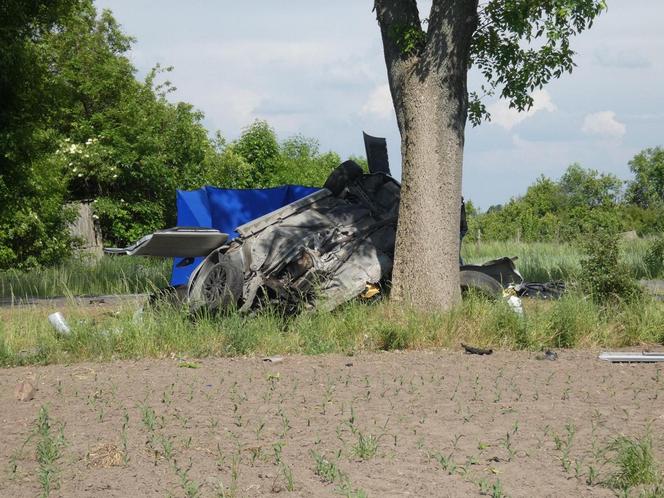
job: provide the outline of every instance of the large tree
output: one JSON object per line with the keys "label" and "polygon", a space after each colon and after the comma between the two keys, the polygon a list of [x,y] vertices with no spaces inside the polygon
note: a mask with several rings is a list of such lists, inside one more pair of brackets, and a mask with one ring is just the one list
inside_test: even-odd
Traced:
{"label": "large tree", "polygon": [[644,208],[655,207],[664,205],[664,148],[660,147],[646,149],[637,154],[629,163],[630,169],[634,175],[634,179],[628,184],[627,197],[628,201],[639,206]]}
{"label": "large tree", "polygon": [[[487,114],[481,98],[497,93],[521,111],[533,104],[530,92],[573,68],[573,53],[569,45],[570,38],[587,28],[605,7],[604,0],[490,0],[479,5],[477,0],[433,0],[428,18],[420,19],[416,0],[375,0],[375,9],[381,32],[389,84],[401,137],[402,169],[402,185],[392,293],[394,299],[426,309],[447,309],[460,299],[458,268],[460,199],[465,126],[468,119],[477,125]],[[467,73],[472,66],[476,66],[486,81],[477,91],[469,93],[467,87]]]}

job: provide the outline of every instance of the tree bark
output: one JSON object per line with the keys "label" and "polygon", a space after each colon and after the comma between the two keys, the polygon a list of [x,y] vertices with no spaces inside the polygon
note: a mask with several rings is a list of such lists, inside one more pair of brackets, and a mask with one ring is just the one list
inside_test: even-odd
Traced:
{"label": "tree bark", "polygon": [[408,50],[399,41],[399,34],[407,30],[420,29],[420,21],[415,0],[376,0],[375,6],[381,31],[389,82],[401,137],[402,169],[402,189],[392,285],[392,299],[418,308],[430,310],[449,309],[460,301],[459,274],[459,234],[464,136],[468,102],[466,82],[471,38],[477,22],[477,0],[434,0],[429,18],[428,28],[420,43]]}

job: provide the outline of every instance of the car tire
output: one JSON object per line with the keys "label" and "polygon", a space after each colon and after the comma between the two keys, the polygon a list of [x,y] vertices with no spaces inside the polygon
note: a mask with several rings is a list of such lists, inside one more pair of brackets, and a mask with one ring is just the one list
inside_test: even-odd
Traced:
{"label": "car tire", "polygon": [[323,187],[331,191],[335,197],[340,195],[349,184],[364,174],[362,169],[356,162],[349,160],[344,162],[334,169],[327,179]]}
{"label": "car tire", "polygon": [[463,295],[469,292],[476,292],[490,298],[497,299],[502,298],[503,287],[497,280],[481,272],[469,270],[462,270],[460,273],[460,284]]}
{"label": "car tire", "polygon": [[217,254],[202,263],[202,267],[197,273],[194,280],[190,285],[188,297],[190,312],[205,310],[213,313],[235,309],[242,295],[242,288],[243,276],[241,267],[225,254],[221,255]]}

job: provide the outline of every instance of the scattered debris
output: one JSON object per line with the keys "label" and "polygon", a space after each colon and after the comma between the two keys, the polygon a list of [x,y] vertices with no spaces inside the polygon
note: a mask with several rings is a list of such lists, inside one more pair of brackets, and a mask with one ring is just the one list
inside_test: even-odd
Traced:
{"label": "scattered debris", "polygon": [[656,362],[664,362],[664,352],[648,352],[645,351],[641,352],[601,352],[598,358],[601,360],[608,361],[613,363],[622,362],[651,363]]}
{"label": "scattered debris", "polygon": [[65,335],[69,335],[72,331],[66,322],[61,312],[56,312],[48,315],[48,320],[53,327],[61,334]]}
{"label": "scattered debris", "polygon": [[531,282],[524,282],[516,286],[517,295],[520,297],[526,297],[540,299],[560,299],[565,292],[566,286],[563,281],[552,281],[550,282],[541,283]]}
{"label": "scattered debris", "polygon": [[36,390],[33,385],[29,382],[23,381],[16,386],[15,390],[15,394],[16,398],[20,401],[29,401],[34,399]]}
{"label": "scattered debris", "polygon": [[558,355],[555,351],[547,350],[542,354],[536,355],[536,359],[540,360],[544,360],[555,361],[558,359]]}
{"label": "scattered debris", "polygon": [[270,357],[265,357],[261,360],[266,363],[270,363],[274,364],[283,362],[283,357],[279,356],[274,356]]}
{"label": "scattered debris", "polygon": [[518,297],[513,295],[508,298],[507,302],[511,309],[516,313],[520,315],[523,315],[524,311],[523,310],[521,299]]}
{"label": "scattered debris", "polygon": [[110,443],[106,443],[91,451],[87,455],[87,463],[88,467],[101,468],[108,468],[123,465],[123,452],[114,444]]}
{"label": "scattered debris", "polygon": [[467,354],[486,355],[490,355],[494,352],[493,351],[492,349],[484,349],[471,346],[461,343],[461,345],[466,352]]}
{"label": "scattered debris", "polygon": [[380,289],[376,284],[368,283],[366,285],[365,291],[361,294],[360,295],[361,298],[366,299],[370,299],[379,294],[380,293]]}

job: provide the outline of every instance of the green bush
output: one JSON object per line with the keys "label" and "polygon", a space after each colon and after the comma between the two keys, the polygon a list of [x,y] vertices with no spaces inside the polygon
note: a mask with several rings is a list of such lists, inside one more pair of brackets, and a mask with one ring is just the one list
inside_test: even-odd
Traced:
{"label": "green bush", "polygon": [[664,236],[661,235],[651,243],[644,258],[644,262],[650,278],[656,278],[664,275]]}
{"label": "green bush", "polygon": [[639,295],[639,289],[628,268],[621,257],[618,236],[613,232],[605,230],[600,230],[587,236],[582,245],[585,255],[581,262],[581,286],[585,288],[595,301],[602,303],[619,299],[629,300]]}

